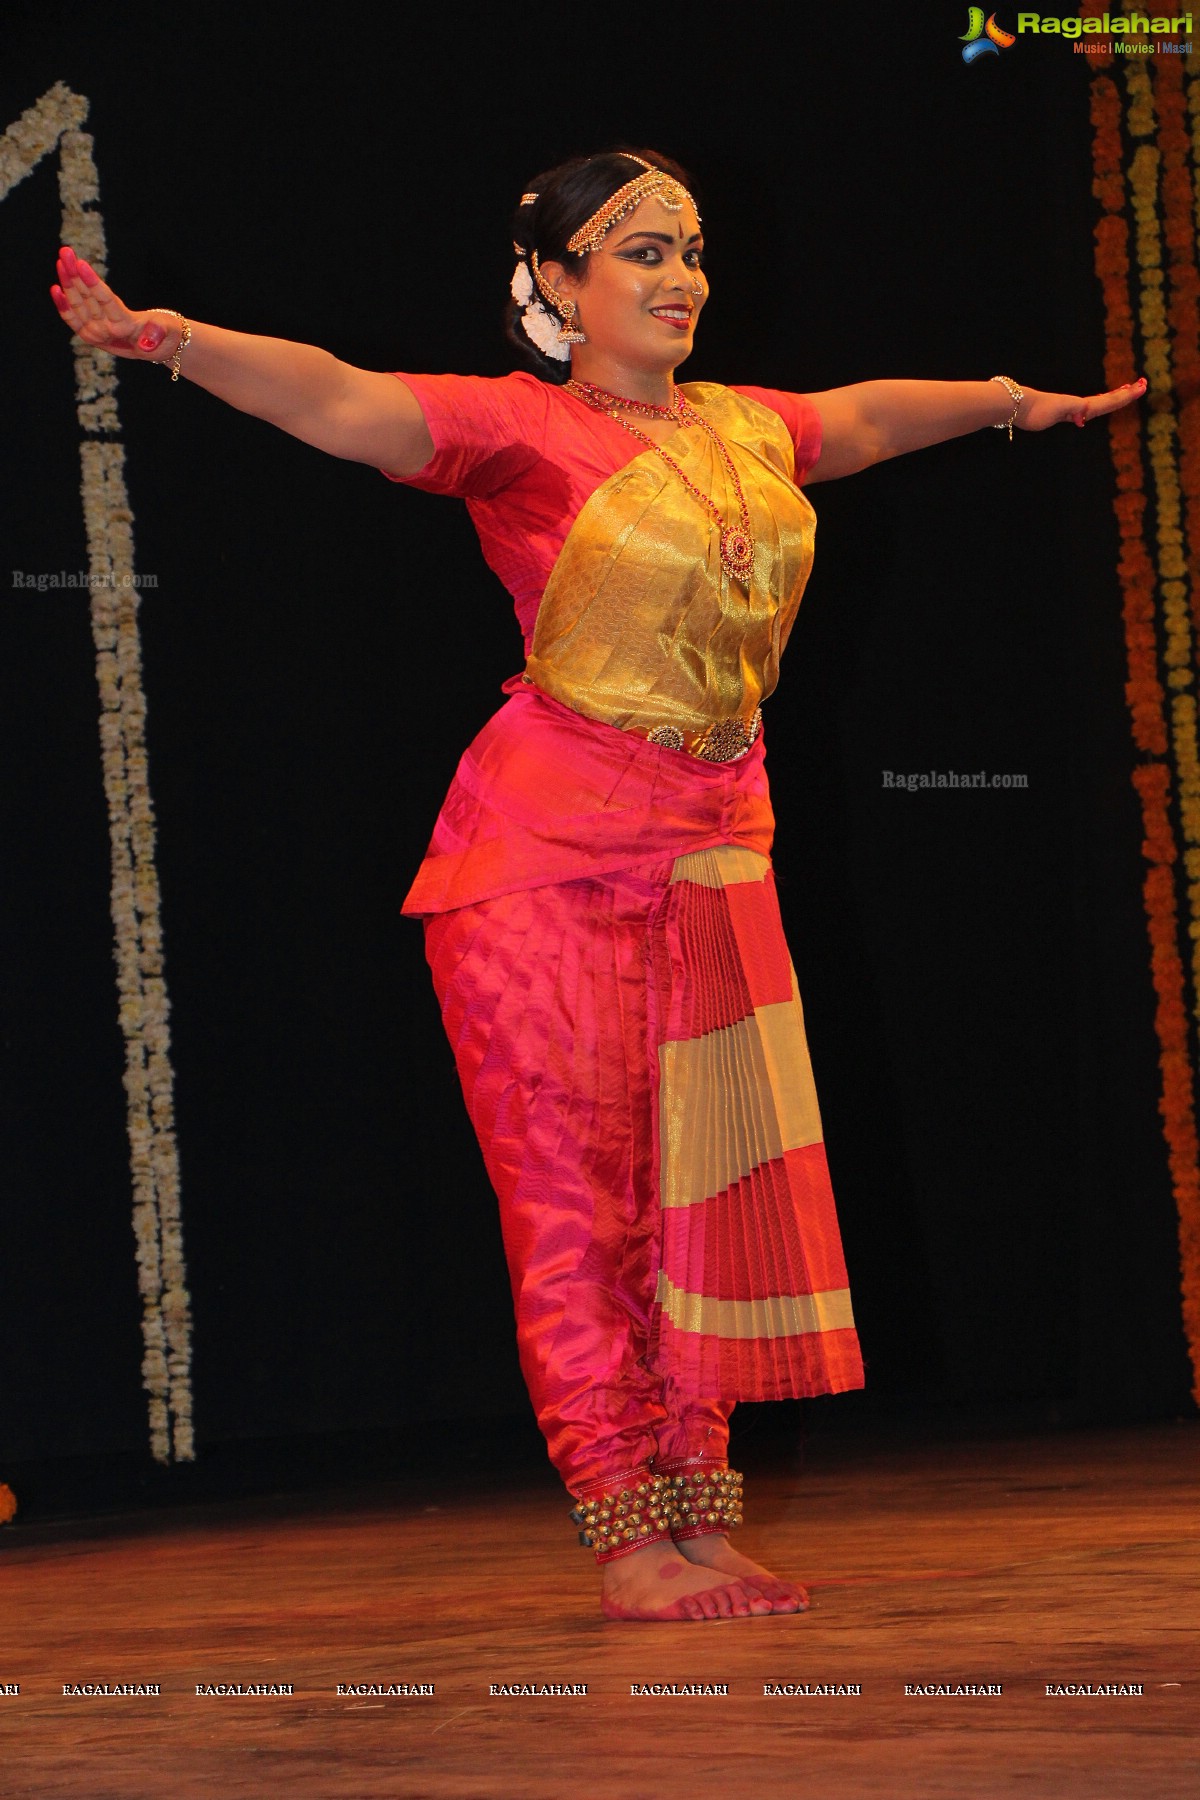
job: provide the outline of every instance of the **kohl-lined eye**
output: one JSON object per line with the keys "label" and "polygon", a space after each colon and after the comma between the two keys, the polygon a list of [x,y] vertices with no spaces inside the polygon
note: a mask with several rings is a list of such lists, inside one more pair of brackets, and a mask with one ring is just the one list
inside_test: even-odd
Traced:
{"label": "kohl-lined eye", "polygon": [[[626,247],[616,253],[622,259],[654,265],[663,263],[664,257],[658,246],[651,244]],[[703,247],[691,247],[682,254],[686,267],[696,270],[703,266]]]}

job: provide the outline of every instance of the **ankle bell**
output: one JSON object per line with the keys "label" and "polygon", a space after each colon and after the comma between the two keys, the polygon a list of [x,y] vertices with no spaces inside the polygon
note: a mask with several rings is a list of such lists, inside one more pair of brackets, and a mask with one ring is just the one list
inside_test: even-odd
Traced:
{"label": "ankle bell", "polygon": [[570,1516],[577,1527],[580,1545],[595,1549],[597,1562],[604,1562],[637,1550],[657,1541],[669,1541],[671,1534],[669,1508],[664,1498],[666,1484],[663,1478],[646,1471],[635,1481],[612,1491],[579,1498]]}
{"label": "ankle bell", "polygon": [[725,1532],[743,1523],[743,1475],[727,1467],[685,1465],[672,1470],[669,1464],[662,1476],[672,1536],[684,1538],[715,1532]]}

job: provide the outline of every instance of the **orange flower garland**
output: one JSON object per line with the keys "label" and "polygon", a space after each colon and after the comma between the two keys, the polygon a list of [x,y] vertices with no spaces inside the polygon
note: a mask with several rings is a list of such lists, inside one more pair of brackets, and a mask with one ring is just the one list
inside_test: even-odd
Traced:
{"label": "orange flower garland", "polygon": [[1196,260],[1196,215],[1198,203],[1189,167],[1189,134],[1183,76],[1183,57],[1165,57],[1154,86],[1159,120],[1159,141],[1163,162],[1162,192],[1164,241],[1167,249],[1170,284],[1168,307],[1178,417],[1179,475],[1184,497],[1184,543],[1194,625],[1200,630],[1200,275]]}
{"label": "orange flower garland", "polygon": [[[1122,411],[1110,419],[1128,673],[1126,693],[1135,748],[1143,758],[1131,777],[1141,802],[1146,873],[1143,896],[1149,934],[1161,1081],[1160,1108],[1179,1223],[1184,1325],[1200,1402],[1200,1145],[1197,1138],[1193,1019],[1200,996],[1200,755],[1194,667],[1200,604],[1200,277],[1196,269],[1194,221],[1200,213],[1188,148],[1200,167],[1200,81],[1189,79],[1190,135],[1185,120],[1182,57],[1154,56],[1121,70],[1127,98],[1122,121],[1122,89],[1104,70],[1112,56],[1091,56],[1094,192],[1103,212],[1095,231],[1095,265],[1103,296],[1106,329],[1105,380],[1110,387],[1132,379],[1139,365],[1149,377],[1148,408]],[[1121,124],[1136,148],[1125,166]],[[1200,72],[1200,59],[1187,58],[1189,78]],[[1181,933],[1181,898],[1191,917]],[[1146,491],[1147,462],[1153,485],[1153,505]],[[1099,16],[1091,4],[1080,7],[1081,16]]]}

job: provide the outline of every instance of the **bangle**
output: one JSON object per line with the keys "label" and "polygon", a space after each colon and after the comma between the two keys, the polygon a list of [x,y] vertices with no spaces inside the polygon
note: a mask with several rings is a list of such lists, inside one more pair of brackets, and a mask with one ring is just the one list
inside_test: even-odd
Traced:
{"label": "bangle", "polygon": [[1023,390],[1009,377],[1002,375],[996,375],[988,379],[1004,386],[1013,402],[1013,411],[1007,420],[994,423],[993,429],[1007,429],[1010,441],[1012,441],[1012,428],[1021,404],[1025,397]]}
{"label": "bangle", "polygon": [[[179,342],[169,361],[172,382],[178,381],[180,374],[180,359],[183,352],[191,341],[192,332],[190,324],[183,314],[173,309],[156,307],[148,310],[156,312],[165,312],[181,321],[182,329]],[[168,362],[161,365],[168,366]]]}

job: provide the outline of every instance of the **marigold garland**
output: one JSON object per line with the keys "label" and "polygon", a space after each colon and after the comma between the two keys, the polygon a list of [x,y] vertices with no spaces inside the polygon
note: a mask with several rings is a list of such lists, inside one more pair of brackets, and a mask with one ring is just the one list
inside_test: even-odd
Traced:
{"label": "marigold garland", "polygon": [[[1144,887],[1160,1066],[1160,1107],[1178,1216],[1184,1327],[1193,1366],[1195,1398],[1200,1402],[1200,1156],[1196,1120],[1196,1020],[1200,1015],[1200,749],[1195,684],[1196,638],[1200,620],[1200,291],[1193,220],[1200,222],[1200,198],[1194,174],[1200,163],[1200,59],[1187,57],[1189,130],[1184,120],[1183,57],[1160,56],[1123,62],[1120,84],[1104,71],[1114,58],[1090,54],[1094,193],[1102,212],[1095,231],[1095,266],[1103,297],[1106,334],[1105,379],[1112,387],[1142,371],[1148,378],[1147,406],[1115,414],[1110,421],[1128,674],[1126,691],[1135,748],[1144,759],[1132,772],[1143,820]],[[1080,15],[1099,17],[1099,8],[1085,4]]]}
{"label": "marigold garland", "polygon": [[1189,138],[1182,57],[1164,58],[1155,85],[1163,166],[1162,185],[1163,233],[1169,277],[1168,309],[1177,415],[1178,472],[1183,494],[1182,545],[1194,628],[1200,632],[1200,274],[1196,260],[1196,218],[1200,208],[1200,189],[1194,189],[1189,163]]}
{"label": "marigold garland", "polygon": [[[112,862],[111,899],[120,1023],[125,1045],[125,1091],[133,1192],[133,1226],[142,1312],[142,1378],[147,1395],[151,1453],[161,1462],[192,1460],[191,1327],[183,1248],[173,1091],[152,802],[148,785],[132,523],[117,416],[115,359],[74,339],[77,413],[81,429],[82,498],[91,576],[91,620],[100,703],[100,743]],[[57,148],[62,211],[59,241],[71,244],[103,274],[105,267],[105,240],[91,136],[80,130],[89,102],[59,82],[0,137],[0,199]]]}

